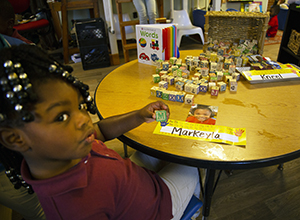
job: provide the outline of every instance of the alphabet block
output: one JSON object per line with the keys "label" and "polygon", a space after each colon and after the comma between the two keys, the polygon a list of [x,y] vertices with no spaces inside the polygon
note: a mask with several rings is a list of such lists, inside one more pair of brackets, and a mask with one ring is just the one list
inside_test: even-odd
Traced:
{"label": "alphabet block", "polygon": [[219,92],[219,87],[217,86],[213,86],[211,89],[211,95],[214,96],[218,96]]}
{"label": "alphabet block", "polygon": [[168,82],[164,81],[160,81],[158,84],[160,88],[162,88],[167,89],[168,87]]}
{"label": "alphabet block", "polygon": [[179,102],[183,103],[184,102],[184,98],[185,94],[184,92],[177,92],[176,95],[176,101]]}
{"label": "alphabet block", "polygon": [[155,83],[159,83],[160,81],[160,76],[157,74],[153,74],[152,76],[154,84]]}
{"label": "alphabet block", "polygon": [[191,106],[194,102],[194,95],[188,94],[185,96],[185,104],[190,104]]}

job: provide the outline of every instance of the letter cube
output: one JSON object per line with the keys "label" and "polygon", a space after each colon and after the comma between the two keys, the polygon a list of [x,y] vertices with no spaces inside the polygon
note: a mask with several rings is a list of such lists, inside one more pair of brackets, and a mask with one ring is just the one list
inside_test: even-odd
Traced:
{"label": "letter cube", "polygon": [[162,93],[162,99],[167,100],[169,100],[169,91],[168,90],[164,90]]}
{"label": "letter cube", "polygon": [[160,88],[162,88],[167,89],[168,87],[168,82],[164,81],[160,81],[158,84]]}
{"label": "letter cube", "polygon": [[162,64],[162,68],[165,72],[166,71],[169,69],[169,62],[163,62]]}
{"label": "letter cube", "polygon": [[164,89],[158,88],[160,89],[156,90],[156,97],[161,98],[162,98],[163,90]]}
{"label": "letter cube", "polygon": [[211,91],[212,87],[217,85],[216,84],[215,82],[209,82],[208,85],[208,90]]}
{"label": "letter cube", "polygon": [[175,65],[177,60],[177,58],[175,57],[171,57],[169,61],[171,65]]}
{"label": "letter cube", "polygon": [[229,73],[231,74],[235,72],[235,70],[236,66],[234,65],[230,65],[229,68]]}
{"label": "letter cube", "polygon": [[216,71],[217,69],[217,63],[215,62],[211,62],[210,65],[210,71]]}
{"label": "letter cube", "polygon": [[153,74],[152,76],[154,84],[155,83],[159,83],[160,81],[160,76],[157,74]]}
{"label": "letter cube", "polygon": [[191,83],[186,83],[184,87],[184,91],[187,92],[191,93],[192,88],[193,84]]}
{"label": "letter cube", "polygon": [[218,82],[217,84],[219,87],[221,92],[227,91],[226,90],[227,84],[223,82]]}
{"label": "letter cube", "polygon": [[200,92],[202,92],[206,93],[207,92],[208,84],[209,83],[201,83],[199,89]]}
{"label": "letter cube", "polygon": [[152,96],[156,96],[156,91],[160,88],[156,86],[153,86],[150,90],[150,95]]}
{"label": "letter cube", "polygon": [[196,94],[198,94],[200,91],[200,86],[198,85],[192,84],[191,89],[191,93]]}
{"label": "letter cube", "polygon": [[219,87],[217,86],[213,86],[211,89],[211,96],[218,96],[219,92]]}
{"label": "letter cube", "polygon": [[176,99],[176,92],[174,91],[170,91],[169,94],[169,101],[174,101],[175,103]]}
{"label": "letter cube", "polygon": [[237,90],[237,84],[236,80],[230,80],[229,84],[230,88],[231,93],[232,92],[236,92]]}
{"label": "letter cube", "polygon": [[176,81],[175,87],[177,90],[181,90],[181,92],[184,88],[184,83],[179,81],[177,83]]}
{"label": "letter cube", "polygon": [[184,92],[177,92],[176,95],[176,101],[179,102],[183,103],[184,102],[184,98],[185,94]]}
{"label": "letter cube", "polygon": [[167,79],[168,84],[170,85],[174,85],[175,78],[172,76],[168,76]]}
{"label": "letter cube", "polygon": [[155,113],[156,117],[156,121],[160,122],[164,122],[167,121],[167,112],[164,110],[156,110]]}
{"label": "letter cube", "polygon": [[234,79],[237,81],[239,81],[240,77],[240,74],[236,72],[231,75],[233,80]]}
{"label": "letter cube", "polygon": [[185,96],[185,104],[190,104],[191,106],[194,102],[194,95],[188,94]]}

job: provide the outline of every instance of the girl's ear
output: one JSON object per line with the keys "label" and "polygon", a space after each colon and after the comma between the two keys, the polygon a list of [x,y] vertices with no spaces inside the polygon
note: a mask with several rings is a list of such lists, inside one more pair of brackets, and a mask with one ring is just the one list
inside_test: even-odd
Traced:
{"label": "girl's ear", "polygon": [[0,128],[0,143],[4,146],[11,150],[21,152],[28,150],[28,147],[22,136],[22,135],[17,129],[11,128]]}

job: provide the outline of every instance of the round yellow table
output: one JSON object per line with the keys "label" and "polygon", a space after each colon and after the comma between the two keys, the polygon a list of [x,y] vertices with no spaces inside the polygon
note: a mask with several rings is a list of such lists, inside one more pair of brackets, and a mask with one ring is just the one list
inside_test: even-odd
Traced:
{"label": "round yellow table", "polygon": [[[158,158],[174,162],[207,169],[205,184],[203,214],[206,218],[209,214],[209,209],[215,173],[216,169],[225,170],[254,168],[284,163],[300,156],[300,148],[299,144],[300,136],[299,130],[300,120],[300,81],[291,81],[256,84],[251,84],[241,77],[236,92],[230,92],[227,88],[226,92],[220,92],[218,96],[212,96],[208,93],[195,95],[194,103],[199,104],[218,106],[218,112],[216,124],[236,128],[246,128],[247,146],[236,146],[167,136],[163,135],[152,134],[158,122],[142,125],[121,136],[119,139],[133,148]],[[141,108],[151,102],[162,99],[150,95],[150,87],[159,85],[153,82],[152,76],[155,72],[155,67],[150,65],[142,64],[135,60],[123,65],[109,73],[99,84],[95,93],[95,100],[99,116],[104,118]],[[170,119],[185,121],[191,106],[180,102],[164,101],[170,108]],[[196,56],[200,54],[199,49],[189,51],[180,51],[182,60],[188,55]],[[170,90],[175,90],[174,86]]]}

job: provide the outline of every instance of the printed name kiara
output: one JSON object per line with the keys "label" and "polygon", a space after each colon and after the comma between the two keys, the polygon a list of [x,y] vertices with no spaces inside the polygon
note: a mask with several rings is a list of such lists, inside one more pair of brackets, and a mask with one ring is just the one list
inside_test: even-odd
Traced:
{"label": "printed name kiara", "polygon": [[154,33],[156,32],[150,33],[146,31],[140,31],[141,36],[146,37],[158,38],[158,34]]}
{"label": "printed name kiara", "polygon": [[282,75],[280,74],[276,75],[260,75],[263,81],[264,80],[271,80],[276,79],[274,80],[279,79],[283,79]]}
{"label": "printed name kiara", "polygon": [[201,138],[210,139],[221,139],[221,137],[219,133],[211,132],[205,132],[197,130],[191,130],[179,128],[173,127],[171,134],[176,134],[180,136],[182,135],[184,136],[188,136]]}

